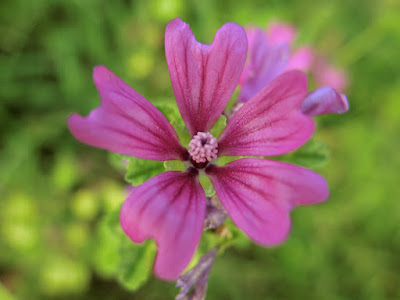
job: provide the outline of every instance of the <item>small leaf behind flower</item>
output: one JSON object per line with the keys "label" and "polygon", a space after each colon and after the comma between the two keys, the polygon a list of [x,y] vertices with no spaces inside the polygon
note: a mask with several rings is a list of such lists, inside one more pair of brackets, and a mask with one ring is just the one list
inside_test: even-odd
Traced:
{"label": "small leaf behind flower", "polygon": [[152,240],[148,240],[141,244],[136,244],[126,238],[123,242],[119,250],[120,260],[117,279],[127,289],[134,291],[141,287],[149,278],[152,273],[152,268],[157,249],[155,244]]}
{"label": "small leaf behind flower", "polygon": [[98,232],[96,242],[94,246],[93,260],[96,269],[102,276],[109,277],[116,277],[119,283],[125,288],[129,290],[134,291],[141,287],[150,277],[152,273],[152,268],[156,252],[156,246],[153,241],[148,240],[141,244],[133,243],[123,232],[119,222],[119,208],[104,216],[98,226]]}
{"label": "small leaf behind flower", "polygon": [[215,138],[218,138],[221,134],[224,129],[225,129],[227,122],[227,118],[223,115],[221,115],[216,122],[212,128],[210,132]]}
{"label": "small leaf behind flower", "polygon": [[127,167],[126,175],[125,176],[125,180],[135,186],[142,184],[144,182],[150,178],[163,172],[164,170],[163,161],[156,161],[141,159],[134,158],[130,158]]}
{"label": "small leaf behind flower", "polygon": [[327,161],[329,157],[329,151],[327,145],[323,142],[318,140],[312,139],[303,146],[297,150],[288,154],[280,156],[274,157],[275,159],[303,166],[309,168],[314,168],[323,166]]}

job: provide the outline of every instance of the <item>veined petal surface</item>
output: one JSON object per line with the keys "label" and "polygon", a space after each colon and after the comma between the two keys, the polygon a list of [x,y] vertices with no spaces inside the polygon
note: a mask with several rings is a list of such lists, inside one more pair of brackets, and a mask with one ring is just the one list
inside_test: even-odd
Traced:
{"label": "veined petal surface", "polygon": [[181,115],[188,129],[192,136],[200,132],[206,132],[210,130],[225,108],[231,97],[238,83],[247,56],[247,39],[244,29],[239,25],[232,23],[227,23],[218,30],[211,45],[207,45],[197,42],[189,26],[178,18],[168,23],[165,33],[165,50],[172,86]]}
{"label": "veined petal surface", "polygon": [[306,75],[299,71],[288,71],[272,81],[256,95],[242,106],[233,116],[222,133],[218,141],[218,147],[219,155],[238,156],[267,156],[284,154],[301,146],[310,138],[314,130],[314,123],[312,119],[302,113],[300,109],[301,104],[307,93],[307,80]]}
{"label": "veined petal surface", "polygon": [[141,185],[134,188],[122,207],[120,215],[121,226],[126,234],[135,242],[140,243],[149,238],[154,239],[158,247],[154,270],[158,277],[168,280],[176,279],[189,263],[200,240],[205,216],[206,198],[197,176],[188,172],[168,171],[151,178]]}
{"label": "veined petal surface", "polygon": [[269,246],[281,243],[287,237],[290,227],[290,221],[289,212],[294,206],[312,204],[326,200],[328,196],[328,187],[323,177],[313,171],[297,166],[282,162],[263,159],[246,158],[237,160],[220,167],[213,165],[207,168],[206,172],[210,179],[222,204],[235,224],[245,232],[251,239],[260,244]]}
{"label": "veined petal surface", "polygon": [[187,151],[180,145],[178,137],[171,125],[158,109],[109,70],[103,66],[99,66],[94,69],[94,80],[101,97],[101,105],[92,111],[86,118],[76,114],[71,115],[68,120],[69,127],[74,136],[80,141],[87,144],[114,152],[139,158],[157,160],[171,160],[182,159]]}

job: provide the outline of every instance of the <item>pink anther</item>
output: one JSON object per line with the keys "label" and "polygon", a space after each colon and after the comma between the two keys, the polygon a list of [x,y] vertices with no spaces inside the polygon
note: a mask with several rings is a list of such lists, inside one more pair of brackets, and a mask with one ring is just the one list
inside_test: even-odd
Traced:
{"label": "pink anther", "polygon": [[206,132],[198,132],[189,143],[189,153],[192,159],[197,163],[202,163],[211,161],[217,158],[217,154],[218,152],[217,148],[218,146],[217,139],[212,136],[209,132],[205,133]]}

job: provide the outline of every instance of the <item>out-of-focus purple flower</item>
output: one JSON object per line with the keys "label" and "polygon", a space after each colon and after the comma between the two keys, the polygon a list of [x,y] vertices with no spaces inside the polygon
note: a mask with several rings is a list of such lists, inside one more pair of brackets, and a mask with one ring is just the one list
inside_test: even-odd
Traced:
{"label": "out-of-focus purple flower", "polygon": [[[179,293],[175,299],[178,300],[200,300],[205,299],[206,291],[207,291],[208,279],[210,272],[217,254],[217,249],[211,249],[207,254],[200,258],[196,266],[178,278],[177,282],[176,287],[182,287]],[[193,287],[193,290],[190,294],[190,291]]]}
{"label": "out-of-focus purple flower", "polygon": [[[249,28],[246,30],[248,38],[249,48],[248,54],[249,58],[243,72],[239,83],[241,90],[238,100],[238,104],[248,101],[255,95],[267,84],[279,75],[286,71],[296,69],[308,72],[312,72],[318,85],[323,87],[310,94],[311,100],[306,103],[312,102],[314,108],[310,109],[307,104],[303,105],[305,115],[308,111],[319,112],[318,114],[335,113],[342,113],[348,111],[348,104],[346,96],[336,91],[343,91],[347,85],[347,79],[344,71],[334,67],[321,57],[309,46],[303,46],[294,51],[292,49],[292,44],[296,37],[296,29],[292,26],[281,23],[272,23],[265,32],[258,28]],[[315,109],[316,105],[321,105],[321,108]]]}
{"label": "out-of-focus purple flower", "polygon": [[241,107],[230,120],[219,138],[215,139],[209,131],[223,112],[237,85],[245,63],[247,52],[247,38],[243,28],[233,23],[226,24],[217,31],[212,45],[205,45],[197,42],[189,26],[177,18],[168,23],[165,34],[165,51],[173,89],[181,115],[193,139],[186,148],[180,144],[178,137],[170,123],[152,104],[103,66],[94,68],[94,80],[101,97],[101,105],[85,117],[75,114],[68,119],[69,128],[75,137],[84,143],[114,152],[139,158],[157,160],[182,160],[187,167],[185,171],[167,171],[155,176],[133,189],[121,209],[120,220],[123,230],[135,242],[140,243],[149,238],[156,240],[158,248],[154,269],[157,276],[169,280],[177,278],[188,264],[199,242],[206,213],[206,197],[199,181],[200,173],[206,174],[210,179],[223,206],[235,224],[257,243],[269,246],[281,243],[287,236],[290,226],[289,212],[294,206],[311,204],[323,201],[328,198],[328,188],[323,177],[307,169],[278,161],[252,158],[239,159],[223,166],[216,165],[213,160],[221,156],[264,156],[284,154],[301,146],[310,138],[314,130],[314,121],[301,112],[302,103],[307,94],[307,80],[305,74],[298,71],[291,71],[278,76]]}

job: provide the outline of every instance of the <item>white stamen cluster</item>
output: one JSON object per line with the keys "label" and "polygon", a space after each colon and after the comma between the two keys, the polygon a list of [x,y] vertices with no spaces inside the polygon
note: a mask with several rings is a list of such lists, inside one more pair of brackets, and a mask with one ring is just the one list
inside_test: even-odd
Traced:
{"label": "white stamen cluster", "polygon": [[189,151],[188,151],[192,158],[196,163],[203,163],[217,158],[217,154],[218,152],[217,148],[218,146],[217,139],[212,136],[209,132],[205,133],[206,132],[198,132],[189,143]]}

